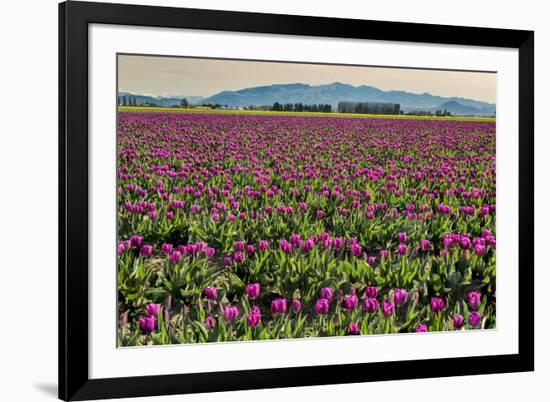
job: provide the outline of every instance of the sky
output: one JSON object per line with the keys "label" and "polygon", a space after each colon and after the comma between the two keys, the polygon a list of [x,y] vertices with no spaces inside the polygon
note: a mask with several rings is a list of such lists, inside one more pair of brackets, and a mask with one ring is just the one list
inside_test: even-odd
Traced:
{"label": "sky", "polygon": [[199,96],[208,97],[225,90],[232,91],[251,87],[275,84],[298,83],[317,85],[339,82],[356,86],[363,85],[373,86],[383,90],[401,90],[414,93],[426,93],[447,97],[463,97],[493,103],[496,99],[496,73],[454,71],[335,65],[289,63],[176,57],[128,55],[118,55],[118,88],[120,92],[130,92],[143,95],[164,96],[168,95]]}

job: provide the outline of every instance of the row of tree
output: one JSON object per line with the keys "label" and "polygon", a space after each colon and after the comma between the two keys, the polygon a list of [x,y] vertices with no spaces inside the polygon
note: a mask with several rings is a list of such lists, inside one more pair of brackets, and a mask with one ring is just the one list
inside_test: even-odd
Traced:
{"label": "row of tree", "polygon": [[341,113],[347,113],[370,114],[400,114],[400,105],[398,104],[377,102],[360,102],[346,101],[342,101],[338,103],[338,111]]}
{"label": "row of tree", "polygon": [[137,99],[135,96],[121,96],[123,97],[118,97],[118,102],[119,106],[138,106]]}
{"label": "row of tree", "polygon": [[313,112],[332,113],[332,106],[329,104],[314,104],[292,103],[287,103],[283,104],[276,101],[271,108],[272,111],[298,112]]}

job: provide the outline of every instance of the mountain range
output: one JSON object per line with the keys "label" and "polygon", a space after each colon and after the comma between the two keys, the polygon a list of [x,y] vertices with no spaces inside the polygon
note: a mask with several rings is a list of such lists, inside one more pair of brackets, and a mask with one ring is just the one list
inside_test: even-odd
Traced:
{"label": "mountain range", "polygon": [[[277,84],[247,88],[234,91],[223,91],[209,97],[185,97],[191,103],[208,103],[226,105],[233,107],[242,107],[252,105],[271,105],[276,102],[282,103],[331,104],[335,109],[339,101],[384,102],[399,104],[404,112],[446,110],[455,115],[493,115],[497,112],[495,104],[461,97],[446,97],[438,96],[427,93],[417,94],[399,90],[384,91],[375,87],[366,85],[356,86],[338,82],[316,86],[301,83],[285,84]],[[162,106],[174,106],[179,104],[183,96],[155,97],[121,92],[119,96],[134,95],[139,103],[147,102],[160,104]]]}

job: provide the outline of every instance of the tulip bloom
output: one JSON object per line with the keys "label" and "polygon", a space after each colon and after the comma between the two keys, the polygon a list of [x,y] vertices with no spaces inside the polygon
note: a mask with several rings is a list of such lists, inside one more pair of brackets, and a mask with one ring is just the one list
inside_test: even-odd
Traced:
{"label": "tulip bloom", "polygon": [[144,257],[147,257],[152,255],[153,249],[152,245],[146,244],[147,245],[143,245],[140,250],[140,255]]}
{"label": "tulip bloom", "polygon": [[292,253],[292,246],[290,243],[283,239],[284,240],[280,240],[279,245],[280,243],[280,248],[284,253],[288,254]]}
{"label": "tulip bloom", "polygon": [[204,289],[204,296],[209,300],[216,300],[217,298],[217,289],[214,287],[208,287]]}
{"label": "tulip bloom", "polygon": [[430,303],[432,312],[435,313],[442,311],[445,305],[444,300],[440,297],[432,297]]}
{"label": "tulip bloom", "polygon": [[260,323],[261,319],[261,314],[259,308],[256,306],[254,306],[249,313],[246,320],[248,326],[253,328],[257,326]]}
{"label": "tulip bloom", "polygon": [[365,290],[365,296],[368,298],[376,298],[378,294],[378,288],[374,286],[368,286]]}
{"label": "tulip bloom", "polygon": [[349,325],[347,330],[349,335],[355,335],[359,334],[359,327],[357,323],[355,322],[351,322]]}
{"label": "tulip bloom", "polygon": [[295,298],[292,302],[292,305],[293,311],[297,313],[301,311],[301,304],[300,300],[296,299]]}
{"label": "tulip bloom", "polygon": [[271,312],[274,314],[282,314],[286,313],[287,303],[286,299],[280,298],[276,299],[274,299],[271,303]]}
{"label": "tulip bloom", "polygon": [[399,255],[405,256],[404,255],[406,254],[407,250],[407,246],[405,244],[401,243],[400,245],[399,243],[397,250]]}
{"label": "tulip bloom", "polygon": [[143,238],[142,237],[137,235],[134,235],[130,237],[130,247],[133,249],[139,248],[141,246]]}
{"label": "tulip bloom", "polygon": [[333,297],[333,292],[332,288],[331,288],[326,287],[321,289],[320,294],[321,299],[326,299],[330,302],[332,301]]}
{"label": "tulip bloom", "polygon": [[420,324],[416,326],[415,331],[415,332],[419,333],[428,332],[428,328],[426,324]]}
{"label": "tulip bloom", "polygon": [[358,299],[356,295],[352,294],[351,295],[347,295],[344,301],[344,306],[346,310],[354,310],[358,303]]}
{"label": "tulip bloom", "polygon": [[405,232],[399,232],[397,237],[398,241],[398,242],[403,243],[407,242],[407,233]]}
{"label": "tulip bloom", "polygon": [[245,247],[245,242],[241,240],[234,242],[234,247],[235,251],[244,251]]}
{"label": "tulip bloom", "polygon": [[357,243],[356,243],[351,246],[351,252],[353,256],[360,256],[362,252],[362,250],[361,246]]}
{"label": "tulip bloom", "polygon": [[408,297],[407,291],[404,289],[394,289],[394,293],[393,295],[395,304],[399,306],[405,304],[407,300],[407,295]]}
{"label": "tulip bloom", "polygon": [[172,244],[164,243],[161,247],[162,252],[167,255],[170,255],[173,249],[173,245]]}
{"label": "tulip bloom", "polygon": [[314,309],[317,314],[327,314],[329,309],[329,300],[322,298],[321,298],[317,300],[315,304]]}
{"label": "tulip bloom", "polygon": [[266,251],[269,247],[269,242],[265,240],[260,240],[258,244],[258,249],[263,252],[264,251]]}
{"label": "tulip bloom", "polygon": [[180,251],[174,251],[170,254],[169,261],[170,259],[170,263],[175,264],[179,263],[181,261],[182,255]]}
{"label": "tulip bloom", "polygon": [[381,308],[382,312],[385,317],[388,317],[392,315],[394,311],[394,304],[392,301],[388,300],[384,300],[382,303]]}
{"label": "tulip bloom", "polygon": [[216,325],[216,321],[213,316],[207,316],[205,320],[205,327],[209,330],[215,327]]}
{"label": "tulip bloom", "polygon": [[336,250],[340,250],[343,246],[343,239],[339,237],[334,237],[336,238],[332,239],[332,247]]}
{"label": "tulip bloom", "polygon": [[154,317],[158,316],[160,312],[161,308],[161,305],[159,304],[155,304],[151,303],[146,305],[146,312],[149,317],[153,316]]}
{"label": "tulip bloom", "polygon": [[145,317],[141,316],[138,322],[140,329],[141,330],[143,334],[147,334],[151,333],[155,330],[156,322],[155,316]]}
{"label": "tulip bloom", "polygon": [[479,257],[483,256],[485,254],[486,250],[486,249],[485,245],[481,244],[476,244],[474,247],[474,253]]}
{"label": "tulip bloom", "polygon": [[421,240],[420,245],[421,250],[426,251],[428,251],[430,247],[430,242],[427,240]]}
{"label": "tulip bloom", "polygon": [[481,302],[481,293],[477,291],[472,291],[467,294],[467,300],[468,304],[472,310],[476,309],[480,306]]}
{"label": "tulip bloom", "polygon": [[468,322],[471,326],[476,327],[480,323],[481,319],[481,317],[479,313],[474,311],[475,312],[471,312],[468,317]]}
{"label": "tulip bloom", "polygon": [[462,315],[458,314],[455,314],[453,317],[453,324],[455,329],[459,329],[462,327],[463,323],[463,319]]}
{"label": "tulip bloom", "polygon": [[259,296],[260,292],[260,283],[251,283],[246,286],[245,291],[249,299],[252,300],[256,299]]}
{"label": "tulip bloom", "polygon": [[233,258],[236,263],[242,263],[244,259],[244,254],[241,252],[239,251],[235,253]]}
{"label": "tulip bloom", "polygon": [[239,312],[237,307],[235,306],[226,306],[224,309],[224,320],[231,323],[235,321],[237,319]]}

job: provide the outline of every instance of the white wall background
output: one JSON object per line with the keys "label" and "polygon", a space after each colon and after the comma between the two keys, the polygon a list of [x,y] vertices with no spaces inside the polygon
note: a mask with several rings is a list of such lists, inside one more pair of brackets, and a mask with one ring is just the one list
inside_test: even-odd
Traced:
{"label": "white wall background", "polygon": [[[20,2],[3,2],[0,17],[0,42],[2,49],[0,68],[0,247],[0,299],[2,303],[0,326],[0,399],[7,401],[43,401],[56,399],[57,365],[57,0],[27,0]],[[532,373],[465,377],[252,391],[136,399],[132,401],[215,401],[223,397],[225,402],[300,400],[331,401],[345,399],[428,401],[499,400],[540,400],[548,388],[547,380],[550,376],[550,347],[547,341],[550,325],[547,313],[547,287],[550,277],[546,256],[548,215],[544,213],[549,192],[545,173],[550,169],[548,156],[550,127],[544,114],[550,106],[548,99],[550,62],[550,28],[544,2],[532,0],[516,2],[464,0],[451,6],[436,0],[413,1],[403,0],[370,4],[364,1],[343,0],[327,2],[308,0],[247,1],[243,0],[181,0],[143,1],[135,0],[130,2],[146,4],[339,17],[526,29],[535,29],[536,57],[536,162],[536,330],[536,372]],[[38,106],[25,106],[31,98]]]}

